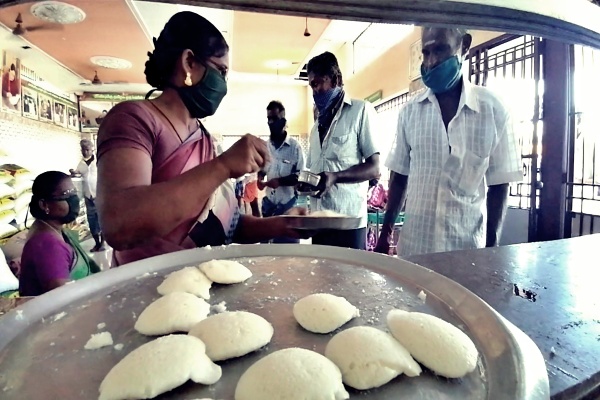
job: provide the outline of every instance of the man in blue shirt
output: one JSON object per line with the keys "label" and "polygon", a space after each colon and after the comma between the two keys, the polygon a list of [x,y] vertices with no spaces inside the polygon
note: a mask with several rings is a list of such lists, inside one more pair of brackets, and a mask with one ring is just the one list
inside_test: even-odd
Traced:
{"label": "man in blue shirt", "polygon": [[[285,116],[285,109],[282,103],[278,101],[271,101],[267,107],[267,120],[270,131],[270,136],[268,143],[271,156],[271,162],[259,176],[259,189],[263,190],[266,186],[266,194],[262,201],[262,217],[270,217],[284,214],[295,206],[297,195],[294,187],[298,181],[298,174],[304,167],[304,157],[300,144],[294,139],[289,136],[286,129],[287,123]],[[283,238],[275,238],[272,243],[299,243],[299,239]],[[266,174],[267,182],[262,181]]]}

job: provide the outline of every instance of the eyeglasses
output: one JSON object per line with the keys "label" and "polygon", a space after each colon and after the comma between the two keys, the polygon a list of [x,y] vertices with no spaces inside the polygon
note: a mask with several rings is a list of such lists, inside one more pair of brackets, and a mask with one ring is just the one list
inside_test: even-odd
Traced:
{"label": "eyeglasses", "polygon": [[73,188],[74,189],[70,189],[63,192],[57,196],[48,197],[47,200],[54,201],[62,201],[66,200],[72,196],[77,194],[77,189]]}
{"label": "eyeglasses", "polygon": [[219,72],[223,79],[227,82],[228,80],[228,68],[224,66],[220,66],[209,60],[208,60],[203,63],[202,64],[207,68],[211,68]]}

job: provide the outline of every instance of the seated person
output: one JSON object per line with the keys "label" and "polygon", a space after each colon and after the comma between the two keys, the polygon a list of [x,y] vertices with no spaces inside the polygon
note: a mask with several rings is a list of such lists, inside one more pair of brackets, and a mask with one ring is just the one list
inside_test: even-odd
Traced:
{"label": "seated person", "polygon": [[38,176],[33,183],[32,190],[33,195],[29,206],[31,215],[36,219],[30,230],[23,251],[21,259],[21,271],[19,279],[19,291],[21,296],[37,296],[63,285],[70,281],[80,279],[100,271],[99,267],[85,252],[80,246],[76,234],[62,229],[63,225],[73,222],[79,214],[80,206],[80,201],[70,176],[58,171],[48,171]]}

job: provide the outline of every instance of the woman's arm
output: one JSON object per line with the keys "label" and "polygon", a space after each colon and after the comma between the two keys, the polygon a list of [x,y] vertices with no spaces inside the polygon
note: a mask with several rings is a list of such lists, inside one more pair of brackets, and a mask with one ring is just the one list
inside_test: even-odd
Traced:
{"label": "woman's arm", "polygon": [[[312,232],[306,231],[302,232],[296,229],[296,221],[285,218],[280,216],[263,218],[246,215],[241,215],[237,228],[234,234],[233,241],[242,244],[256,243],[272,239],[278,237],[301,238],[309,238]],[[287,215],[306,215],[308,211],[304,208],[296,207],[288,211]]]}
{"label": "woman's arm", "polygon": [[268,158],[267,150],[262,140],[250,135],[246,135],[221,156],[198,166],[166,182],[152,184],[152,162],[149,156],[143,151],[131,148],[115,148],[104,153],[98,162],[98,202],[101,224],[107,243],[117,250],[123,250],[137,246],[151,238],[165,236],[185,220],[198,214],[212,193],[227,179],[258,171]]}
{"label": "woman's arm", "polygon": [[237,243],[244,244],[256,243],[269,240],[278,237],[299,237],[298,233],[289,228],[283,217],[271,217],[263,218],[246,215],[242,215],[239,222],[233,238],[233,241]]}

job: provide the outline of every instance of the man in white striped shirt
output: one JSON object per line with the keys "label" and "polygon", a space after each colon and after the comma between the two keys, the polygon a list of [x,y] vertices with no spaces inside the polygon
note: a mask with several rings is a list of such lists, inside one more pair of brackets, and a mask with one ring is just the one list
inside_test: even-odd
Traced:
{"label": "man in white striped shirt", "polygon": [[462,63],[471,45],[471,36],[462,29],[424,28],[422,32],[423,62],[421,69],[423,82],[429,89],[414,97],[400,112],[396,140],[385,165],[392,171],[388,202],[382,230],[375,251],[389,254],[390,235],[399,212],[405,201],[405,222],[400,235],[398,246],[398,256],[497,246],[507,206],[508,183],[522,179],[519,153],[509,113],[496,95],[486,88],[473,85],[462,76]]}

